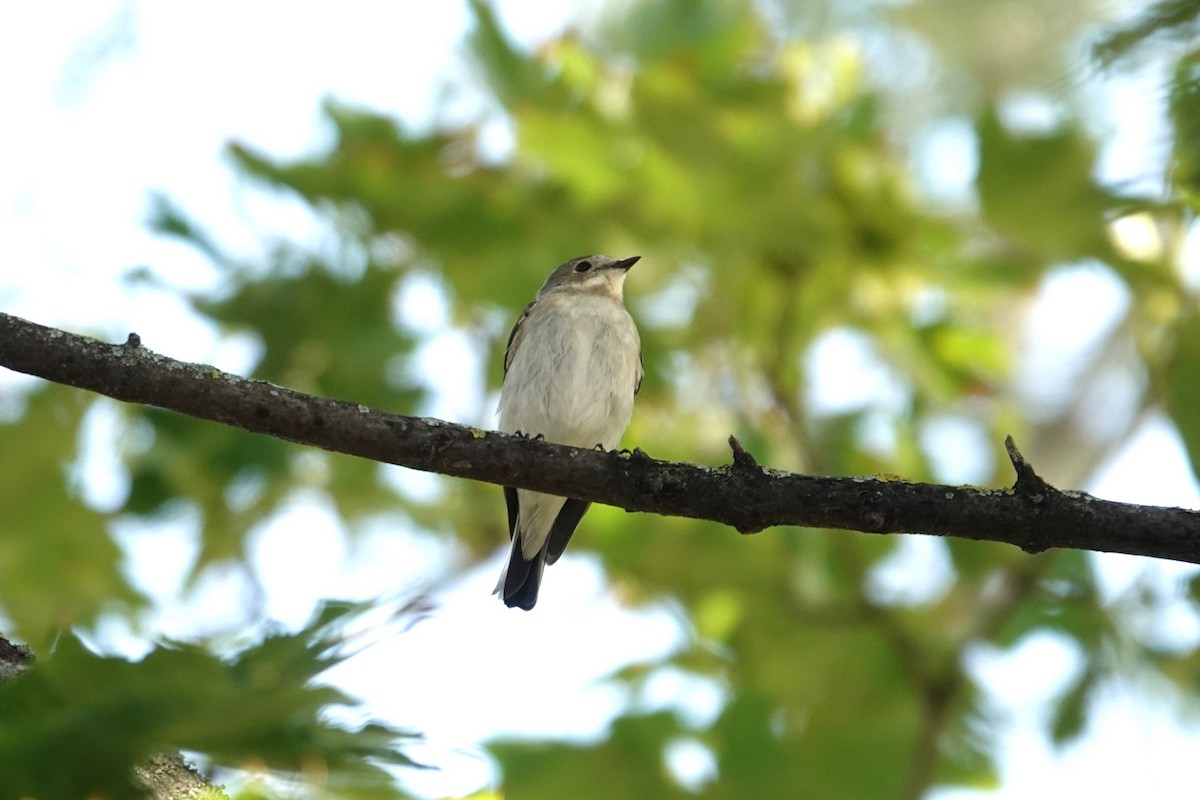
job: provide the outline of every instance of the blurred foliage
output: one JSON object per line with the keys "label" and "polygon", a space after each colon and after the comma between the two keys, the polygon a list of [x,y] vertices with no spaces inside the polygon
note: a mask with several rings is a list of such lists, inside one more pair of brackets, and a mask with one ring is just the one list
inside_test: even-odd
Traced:
{"label": "blurred foliage", "polygon": [[1193,214],[1200,212],[1200,49],[1196,49],[1178,61],[1170,90],[1169,112],[1174,133],[1174,146],[1171,178],[1182,201],[1189,205]]}
{"label": "blurred foliage", "polygon": [[135,610],[144,600],[120,571],[120,550],[106,530],[106,518],[80,499],[76,482],[69,475],[68,464],[74,459],[86,409],[92,400],[62,385],[47,385],[26,397],[22,415],[0,423],[0,475],[0,506],[3,510],[3,545],[0,549],[0,582],[3,613],[14,620],[21,639],[38,652],[45,652],[60,630],[74,624],[93,624],[104,610]]}
{"label": "blurred foliage", "polygon": [[[654,0],[619,8],[530,52],[513,45],[487,4],[474,0],[470,54],[490,104],[477,120],[416,133],[375,112],[328,101],[329,150],[289,162],[234,142],[229,150],[240,171],[266,186],[295,194],[330,221],[337,243],[317,253],[284,242],[262,263],[239,260],[170,200],[158,198],[154,227],[203,251],[227,276],[219,296],[193,295],[193,308],[225,331],[252,335],[261,353],[253,377],[403,412],[419,411],[439,382],[410,368],[421,337],[396,300],[415,277],[444,287],[452,324],[484,349],[488,389],[497,389],[508,324],[556,263],[585,252],[643,256],[627,288],[642,333],[648,373],[626,443],[671,460],[724,461],[730,431],[772,467],[836,474],[886,473],[914,480],[961,480],[945,463],[952,445],[926,434],[947,421],[962,421],[989,446],[978,481],[998,486],[1011,480],[1000,442],[1010,432],[1052,484],[1079,487],[1152,411],[1171,416],[1200,472],[1200,332],[1182,250],[1200,189],[1196,53],[1179,55],[1168,92],[1174,138],[1169,196],[1142,197],[1097,181],[1099,143],[1069,85],[1046,78],[1071,71],[1065,46],[1104,20],[1094,4],[1002,0],[892,4]],[[963,660],[969,649],[1008,650],[1040,631],[1068,640],[1084,664],[1061,691],[1047,725],[1057,743],[1082,731],[1096,687],[1118,674],[1148,669],[1189,693],[1200,679],[1196,654],[1153,647],[1130,621],[1149,599],[1101,600],[1092,559],[1078,551],[1029,556],[1005,546],[954,540],[936,543],[954,579],[940,588],[907,571],[915,596],[880,590],[881,575],[911,562],[904,539],[785,528],[746,538],[698,521],[608,513],[572,546],[594,549],[627,604],[669,603],[688,619],[690,644],[659,663],[636,665],[613,677],[636,693],[662,671],[676,670],[719,686],[724,702],[713,720],[630,706],[598,743],[495,743],[510,796],[919,797],[934,784],[995,785],[993,730],[997,714]],[[27,396],[25,411],[0,428],[7,475],[0,603],[14,633],[50,656],[0,695],[28,719],[0,740],[0,753],[31,753],[23,771],[0,770],[0,787],[19,792],[53,777],[33,753],[108,731],[112,739],[64,782],[94,766],[105,782],[36,785],[124,792],[124,772],[103,770],[165,745],[296,770],[315,751],[333,778],[375,788],[392,730],[372,728],[354,738],[319,723],[318,706],[343,700],[308,685],[323,662],[310,647],[316,627],[219,661],[197,646],[161,648],[136,665],[91,655],[68,634],[50,651],[53,632],[138,606],[100,514],[82,503],[61,470],[73,457],[86,399],[54,387]],[[157,518],[184,502],[203,518],[200,569],[243,557],[247,535],[300,485],[324,491],[347,521],[397,509],[486,556],[506,538],[495,488],[444,480],[437,495],[397,492],[373,465],[135,407],[122,410],[131,492],[112,517]],[[1013,375],[1023,352],[1022,321],[1038,289],[1070,268],[1118,283],[1129,302],[1088,351],[1055,402],[1034,409]],[[919,131],[950,119],[964,126],[977,161],[968,198],[933,204],[913,162]],[[814,356],[837,334],[859,343],[869,366],[886,374],[891,394],[834,408],[816,402]],[[1106,59],[1186,17],[1194,3],[1161,3],[1159,21],[1111,34]],[[665,765],[666,752],[682,741],[708,752],[715,767],[693,787]],[[1013,123],[1013,104],[1037,85],[1055,121],[1034,127]],[[1119,414],[1097,401],[1115,364],[1130,402]],[[1116,223],[1152,230],[1155,247],[1131,248]],[[497,126],[512,133],[510,153],[485,145]],[[161,717],[116,713],[155,706]]]}
{"label": "blurred foliage", "polygon": [[1114,29],[1102,37],[1094,46],[1095,55],[1101,62],[1111,63],[1127,55],[1133,50],[1149,40],[1175,39],[1185,41],[1193,39],[1200,30],[1200,0],[1160,0],[1150,4],[1133,20]]}
{"label": "blurred foliage", "polygon": [[356,701],[337,690],[313,681],[345,657],[344,627],[362,610],[331,602],[296,633],[272,635],[223,659],[211,653],[212,645],[173,643],[155,649],[139,662],[94,654],[74,634],[66,634],[21,677],[0,684],[0,703],[5,723],[0,728],[0,796],[50,798],[106,797],[115,800],[145,796],[135,784],[132,766],[159,752],[182,750],[203,753],[216,766],[274,770],[278,776],[289,776],[298,786],[315,785],[332,798],[396,797],[390,774],[383,766],[415,766],[399,748],[414,735],[373,722],[353,730],[333,724],[327,717],[329,708],[355,705]]}

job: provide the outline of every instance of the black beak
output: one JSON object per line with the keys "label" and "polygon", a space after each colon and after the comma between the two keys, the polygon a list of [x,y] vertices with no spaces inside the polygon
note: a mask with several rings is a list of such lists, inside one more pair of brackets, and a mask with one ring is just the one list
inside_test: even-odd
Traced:
{"label": "black beak", "polygon": [[616,269],[620,269],[627,272],[640,258],[640,256],[633,256],[616,262],[611,265],[611,268]]}

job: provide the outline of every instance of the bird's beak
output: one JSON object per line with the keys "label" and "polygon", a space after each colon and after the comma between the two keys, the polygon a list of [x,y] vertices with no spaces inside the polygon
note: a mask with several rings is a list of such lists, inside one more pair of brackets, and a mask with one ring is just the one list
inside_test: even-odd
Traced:
{"label": "bird's beak", "polygon": [[640,256],[633,256],[616,262],[611,265],[611,268],[615,269],[619,269],[623,271],[628,271],[640,258]]}

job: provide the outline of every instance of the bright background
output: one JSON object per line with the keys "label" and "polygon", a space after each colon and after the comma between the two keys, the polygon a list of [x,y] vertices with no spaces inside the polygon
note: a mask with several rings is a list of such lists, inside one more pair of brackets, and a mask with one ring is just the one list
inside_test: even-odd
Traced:
{"label": "bright background", "polygon": [[[276,236],[322,248],[329,224],[304,203],[242,179],[226,154],[230,139],[282,160],[318,153],[332,144],[320,102],[329,97],[395,117],[413,132],[472,119],[489,108],[462,53],[470,12],[462,3],[345,3],[333,8],[290,3],[50,2],[0,10],[0,100],[7,111],[0,147],[0,226],[8,266],[0,272],[0,307],[17,316],[118,342],[132,329],[156,352],[244,374],[260,355],[253,339],[220,329],[194,313],[179,291],[221,292],[222,274],[200,252],[148,230],[154,194],[167,193],[246,261],[262,257]],[[299,626],[322,597],[368,598],[430,591],[435,615],[333,670],[332,679],[364,699],[369,712],[428,736],[413,753],[441,770],[402,773],[403,784],[425,797],[462,795],[500,780],[482,743],[499,735],[595,740],[622,707],[676,707],[700,721],[714,719],[723,704],[721,686],[686,675],[665,673],[636,697],[605,677],[626,664],[666,657],[684,644],[688,624],[671,602],[654,602],[634,611],[613,592],[595,555],[573,552],[549,573],[536,614],[511,613],[490,595],[501,554],[478,565],[455,543],[427,532],[398,537],[385,520],[352,537],[321,493],[300,491],[254,531],[247,568],[208,569],[194,587],[186,582],[200,545],[196,520],[117,524],[130,577],[155,603],[137,622],[108,618],[90,638],[102,650],[139,654],[155,636],[192,637],[234,628],[256,615]],[[1048,703],[1083,662],[1062,635],[1030,636],[1008,652],[983,645],[967,653],[967,670],[980,678],[1001,721],[997,737],[1002,786],[991,797],[1191,796],[1192,756],[1200,745],[1200,726],[1178,714],[1178,699],[1130,682],[1111,684],[1092,699],[1092,714],[1082,737],[1056,749],[1045,733]],[[1129,306],[1128,292],[1111,274],[1082,263],[1042,283],[1025,311],[1015,391],[1051,404],[1075,364]],[[480,382],[481,356],[468,337],[449,326],[451,310],[438,283],[414,278],[399,295],[400,314],[420,336],[417,367],[434,390],[420,412],[489,427],[494,399]],[[1074,74],[1098,107],[1091,119],[1104,130],[1100,178],[1127,186],[1154,185],[1168,147],[1156,67],[1132,75]],[[1082,488],[1108,500],[1200,507],[1200,493],[1178,434],[1166,416],[1151,413]],[[859,338],[835,331],[812,350],[810,403],[831,412],[894,393],[890,376]],[[911,163],[927,196],[949,203],[968,195],[977,165],[970,139],[953,119],[914,138]],[[113,452],[120,425],[111,406],[89,412],[78,489],[97,508],[118,508],[129,488],[129,476]],[[533,49],[597,12],[589,4],[496,2],[505,31],[524,48]],[[948,578],[936,552],[917,539],[876,576],[886,591],[933,597]],[[980,453],[979,429],[952,421],[928,433],[944,452],[938,477],[954,483],[987,479],[992,462]],[[1101,554],[1093,558],[1103,591],[1117,598],[1138,580],[1170,590],[1195,572],[1191,567]],[[1161,640],[1184,649],[1200,641],[1200,623],[1183,603],[1151,623]],[[699,781],[714,768],[703,748],[680,746],[667,761],[685,783]],[[513,131],[492,114],[482,139],[491,159],[511,154]],[[1009,110],[1035,128],[1054,112],[1033,98]],[[390,478],[409,491],[437,496],[437,483],[395,469]],[[1147,234],[1135,221],[1116,234],[1130,248]],[[528,686],[558,701],[531,709],[521,693]],[[159,282],[130,282],[127,273],[145,266]],[[10,391],[30,381],[3,373],[0,386]],[[975,797],[974,791],[946,789],[939,798]],[[1200,282],[1200,268],[1190,256],[1184,266]],[[255,576],[261,595],[248,589],[246,569]],[[634,272],[628,292],[637,297],[640,274]]]}

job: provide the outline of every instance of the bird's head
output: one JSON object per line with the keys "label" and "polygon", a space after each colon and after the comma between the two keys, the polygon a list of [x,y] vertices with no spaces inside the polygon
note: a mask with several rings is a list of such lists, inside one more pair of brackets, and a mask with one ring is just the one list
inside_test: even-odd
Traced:
{"label": "bird's head", "polygon": [[556,268],[550,275],[538,293],[539,299],[550,293],[561,292],[572,292],[593,293],[606,296],[610,296],[620,302],[623,297],[623,286],[628,270],[639,260],[640,255],[624,259],[616,259],[602,255],[589,255],[572,259]]}

